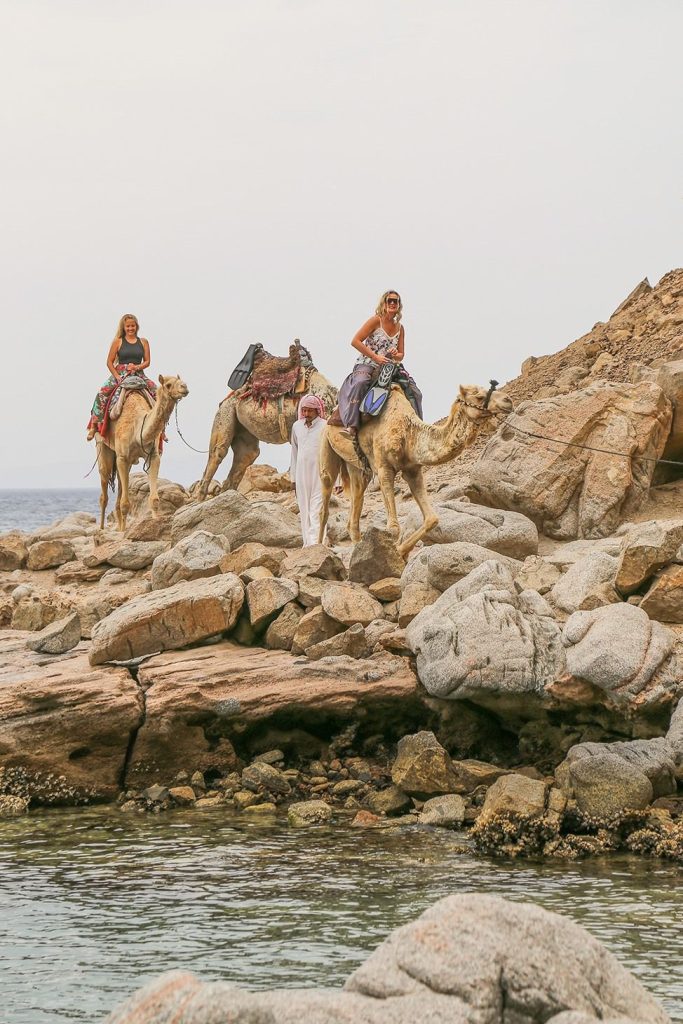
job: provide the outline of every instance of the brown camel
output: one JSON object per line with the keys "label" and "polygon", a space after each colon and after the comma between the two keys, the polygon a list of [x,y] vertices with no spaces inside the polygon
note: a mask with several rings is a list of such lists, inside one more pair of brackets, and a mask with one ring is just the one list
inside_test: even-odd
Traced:
{"label": "brown camel", "polygon": [[177,376],[165,377],[160,375],[155,404],[151,409],[142,394],[134,391],[128,395],[119,418],[109,422],[106,435],[97,437],[97,459],[101,482],[100,510],[100,528],[103,529],[108,496],[108,486],[118,476],[119,485],[116,506],[118,530],[124,531],[129,510],[129,475],[131,466],[137,464],[141,458],[149,463],[148,473],[150,485],[149,504],[153,516],[158,515],[159,502],[157,488],[160,459],[160,439],[177,402],[189,393],[187,385]]}
{"label": "brown camel", "polygon": [[404,558],[422,537],[438,523],[438,517],[430,503],[422,471],[424,466],[442,464],[454,458],[472,444],[482,425],[495,413],[507,414],[513,410],[512,400],[500,392],[493,392],[486,408],[488,389],[473,385],[462,386],[446,420],[438,424],[427,424],[420,420],[398,386],[394,384],[383,414],[360,425],[357,441],[367,465],[363,465],[353,441],[338,427],[327,425],[320,442],[320,471],[323,495],[319,541],[322,542],[328,518],[330,496],[338,474],[348,475],[351,493],[351,504],[348,527],[353,543],[361,539],[359,525],[365,490],[372,474],[377,473],[387,514],[387,529],[398,539],[399,533],[394,486],[396,472],[401,472],[423,515],[423,524],[398,545]]}
{"label": "brown camel", "polygon": [[[209,457],[196,494],[200,501],[205,500],[212,479],[231,447],[233,454],[232,467],[222,487],[223,491],[237,488],[247,469],[258,458],[261,442],[275,444],[289,443],[292,427],[298,416],[298,402],[304,395],[288,396],[262,404],[249,397],[242,397],[248,390],[248,385],[231,393],[219,406],[213,422],[209,446]],[[312,369],[308,381],[307,392],[321,398],[329,415],[336,404],[338,391],[317,369]]]}

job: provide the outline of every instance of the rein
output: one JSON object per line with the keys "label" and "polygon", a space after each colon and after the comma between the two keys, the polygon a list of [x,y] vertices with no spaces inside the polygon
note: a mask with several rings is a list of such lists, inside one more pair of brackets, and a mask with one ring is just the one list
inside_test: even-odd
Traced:
{"label": "rein", "polygon": [[200,454],[208,454],[208,450],[199,450],[195,448],[187,442],[182,433],[179,427],[178,418],[178,408],[176,403],[175,410],[175,423],[177,432],[183,442],[187,447],[196,452]]}

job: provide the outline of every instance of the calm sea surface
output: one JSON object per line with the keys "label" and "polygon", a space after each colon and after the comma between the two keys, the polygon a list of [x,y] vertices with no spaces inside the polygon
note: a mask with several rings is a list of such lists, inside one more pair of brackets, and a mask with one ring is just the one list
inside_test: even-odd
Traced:
{"label": "calm sea surface", "polygon": [[227,980],[249,988],[339,986],[393,928],[409,922],[438,898],[460,892],[494,893],[519,901],[531,900],[573,918],[597,936],[664,1003],[675,1021],[683,1021],[683,871],[670,863],[627,857],[568,863],[500,862],[457,853],[456,845],[464,838],[443,830],[360,831],[343,826],[291,831],[283,820],[255,823],[224,809],[180,811],[164,816],[131,816],[107,807],[76,811],[44,811],[0,822],[0,993],[3,1024],[53,1024],[57,1022],[96,1022],[142,983],[169,969],[187,968],[206,980]]}
{"label": "calm sea surface", "polygon": [[99,511],[99,488],[76,488],[74,489],[0,489],[0,534],[16,529],[29,532],[46,525],[74,511],[85,511],[96,515]]}

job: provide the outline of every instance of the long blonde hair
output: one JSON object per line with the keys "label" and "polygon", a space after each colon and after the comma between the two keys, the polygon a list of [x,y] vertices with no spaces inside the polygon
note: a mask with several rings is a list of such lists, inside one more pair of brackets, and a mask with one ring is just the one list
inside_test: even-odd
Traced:
{"label": "long blonde hair", "polygon": [[140,328],[138,318],[133,314],[129,313],[123,315],[120,319],[115,336],[114,340],[120,339],[121,341],[125,336],[125,320],[131,319],[135,321],[136,327],[136,336],[139,336]]}
{"label": "long blonde hair", "polygon": [[402,316],[402,302],[400,294],[395,289],[391,289],[384,292],[380,298],[375,313],[381,318],[387,313],[386,300],[389,295],[395,295],[399,298],[397,310],[393,317],[395,323],[399,323]]}

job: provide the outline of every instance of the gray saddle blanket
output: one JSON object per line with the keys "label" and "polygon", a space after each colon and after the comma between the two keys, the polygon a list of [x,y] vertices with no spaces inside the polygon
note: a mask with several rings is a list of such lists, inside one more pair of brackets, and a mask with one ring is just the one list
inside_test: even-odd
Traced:
{"label": "gray saddle blanket", "polygon": [[138,392],[142,394],[151,408],[155,404],[147,389],[145,380],[135,374],[131,374],[120,381],[118,386],[112,397],[109,412],[109,419],[116,420],[120,415],[128,395],[133,392]]}

